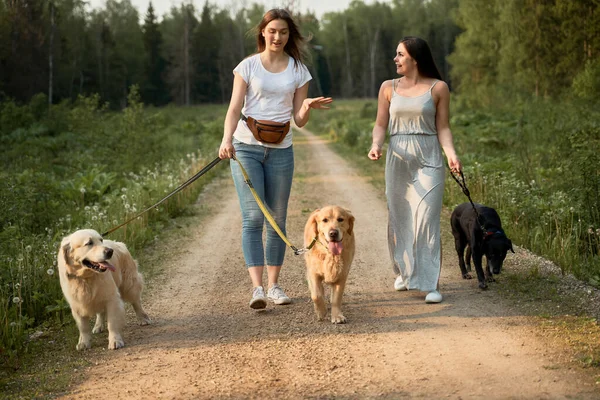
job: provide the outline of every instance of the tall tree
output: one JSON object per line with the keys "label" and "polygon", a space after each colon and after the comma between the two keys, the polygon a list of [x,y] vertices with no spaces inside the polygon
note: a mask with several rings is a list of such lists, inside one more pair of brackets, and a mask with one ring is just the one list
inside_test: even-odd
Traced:
{"label": "tall tree", "polygon": [[1,39],[5,44],[5,50],[0,53],[0,79],[2,79],[4,91],[10,96],[21,101],[27,101],[35,94],[39,92],[46,92],[48,87],[47,74],[48,59],[45,32],[47,26],[44,16],[44,2],[40,0],[5,1],[2,19],[3,23],[0,32],[7,35]]}
{"label": "tall tree", "polygon": [[195,71],[194,94],[194,98],[200,102],[214,102],[221,97],[219,86],[219,50],[221,37],[221,33],[217,28],[213,21],[211,13],[211,9],[207,0],[202,10],[200,22],[194,33],[194,38],[192,44],[192,53],[194,56],[193,62]]}
{"label": "tall tree", "polygon": [[154,12],[152,2],[150,2],[148,8],[144,22],[143,29],[143,38],[145,53],[144,80],[143,78],[141,93],[142,99],[145,103],[157,106],[168,103],[169,98],[164,79],[166,71],[166,61],[161,52],[162,48],[162,36]]}
{"label": "tall tree", "polygon": [[191,62],[191,34],[199,23],[195,16],[195,9],[192,3],[187,3],[171,9],[170,15],[166,16],[161,23],[161,28],[163,35],[165,46],[165,54],[169,64],[169,68],[167,74],[167,82],[172,98],[177,104],[190,105],[191,95],[191,88],[194,77]]}
{"label": "tall tree", "polygon": [[126,106],[129,88],[131,85],[140,83],[144,74],[143,58],[139,56],[144,54],[144,46],[142,36],[142,31],[139,22],[139,14],[136,8],[132,5],[131,0],[107,0],[106,7],[106,21],[114,38],[115,48],[115,57],[112,61],[115,63],[115,67],[111,72],[111,78],[116,84],[120,92],[119,101],[119,106],[122,108]]}
{"label": "tall tree", "polygon": [[476,0],[461,0],[455,14],[457,25],[464,31],[456,38],[455,51],[447,58],[452,66],[451,76],[455,86],[460,91],[478,96],[481,90],[495,83],[497,75],[497,66],[499,62],[499,56],[498,52],[501,46],[501,40],[496,21],[500,18],[495,1],[483,2]]}

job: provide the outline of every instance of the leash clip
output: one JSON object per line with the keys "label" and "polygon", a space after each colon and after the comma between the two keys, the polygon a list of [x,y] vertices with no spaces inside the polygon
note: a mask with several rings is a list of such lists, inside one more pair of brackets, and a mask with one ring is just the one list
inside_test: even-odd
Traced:
{"label": "leash clip", "polygon": [[306,248],[304,248],[298,249],[296,248],[293,250],[295,255],[302,255],[308,252],[310,250]]}

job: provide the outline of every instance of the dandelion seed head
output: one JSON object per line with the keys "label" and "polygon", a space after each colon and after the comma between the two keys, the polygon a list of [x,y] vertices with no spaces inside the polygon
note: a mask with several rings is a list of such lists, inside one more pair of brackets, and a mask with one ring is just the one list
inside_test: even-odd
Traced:
{"label": "dandelion seed head", "polygon": [[54,274],[54,269],[52,268],[48,268],[50,269],[47,269],[46,273],[51,276]]}
{"label": "dandelion seed head", "polygon": [[86,193],[86,191],[85,186],[84,188],[83,186],[79,188],[79,190],[82,194]]}
{"label": "dandelion seed head", "polygon": [[20,303],[21,301],[22,300],[18,297],[14,297],[12,300],[13,303],[16,304]]}

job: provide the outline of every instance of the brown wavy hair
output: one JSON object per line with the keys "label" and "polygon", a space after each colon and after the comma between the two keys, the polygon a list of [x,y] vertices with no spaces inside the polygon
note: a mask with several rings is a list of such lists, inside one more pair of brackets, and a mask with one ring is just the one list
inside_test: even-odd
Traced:
{"label": "brown wavy hair", "polygon": [[257,48],[257,52],[259,53],[264,51],[266,47],[265,39],[262,34],[262,32],[271,21],[279,19],[287,22],[289,30],[289,38],[284,48],[285,52],[294,59],[295,65],[297,68],[299,63],[304,63],[307,57],[307,54],[305,48],[305,43],[308,41],[301,34],[297,25],[288,11],[284,9],[276,8],[270,10],[265,13],[260,23],[256,26]]}

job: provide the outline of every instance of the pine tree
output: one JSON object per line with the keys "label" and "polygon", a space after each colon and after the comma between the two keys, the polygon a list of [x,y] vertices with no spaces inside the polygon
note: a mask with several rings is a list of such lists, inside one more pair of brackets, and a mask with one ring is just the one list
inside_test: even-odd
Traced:
{"label": "pine tree", "polygon": [[164,79],[167,64],[165,58],[161,55],[162,37],[154,12],[152,2],[150,2],[148,8],[143,27],[143,39],[145,51],[145,59],[143,84],[141,92],[142,99],[144,103],[157,106],[166,104],[169,100],[169,96]]}

